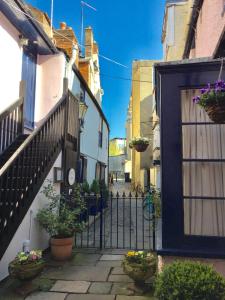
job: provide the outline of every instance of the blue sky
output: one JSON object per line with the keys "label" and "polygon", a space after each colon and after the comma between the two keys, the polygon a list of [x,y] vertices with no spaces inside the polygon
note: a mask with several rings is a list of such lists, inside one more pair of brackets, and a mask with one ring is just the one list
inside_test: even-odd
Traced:
{"label": "blue sky", "polygon": [[[131,81],[113,78],[114,77],[131,78],[131,71],[132,61],[136,59],[161,59],[162,55],[161,34],[165,0],[88,0],[86,1],[97,9],[97,13],[85,7],[84,18],[84,26],[91,26],[94,31],[94,37],[99,45],[100,54],[113,59],[129,67],[124,68],[100,58],[101,83],[104,90],[103,105],[104,112],[109,122],[111,130],[111,137],[125,137],[125,124],[127,108],[131,91]],[[81,13],[80,0],[54,0],[54,27],[58,29],[60,21],[65,21],[70,26],[72,26],[78,39],[80,38],[81,24]],[[50,15],[50,6],[51,0],[27,0],[26,2],[30,3],[44,11]]]}

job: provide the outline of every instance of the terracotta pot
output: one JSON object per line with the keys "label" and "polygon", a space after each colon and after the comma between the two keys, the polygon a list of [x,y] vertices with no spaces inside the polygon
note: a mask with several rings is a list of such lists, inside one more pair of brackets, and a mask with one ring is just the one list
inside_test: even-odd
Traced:
{"label": "terracotta pot", "polygon": [[137,152],[143,152],[147,150],[145,149],[147,149],[149,145],[147,144],[138,144],[134,145],[134,147]]}
{"label": "terracotta pot", "polygon": [[58,261],[63,261],[68,259],[71,257],[72,253],[73,237],[69,237],[71,238],[51,238],[50,245],[51,243],[51,253],[54,259]]}

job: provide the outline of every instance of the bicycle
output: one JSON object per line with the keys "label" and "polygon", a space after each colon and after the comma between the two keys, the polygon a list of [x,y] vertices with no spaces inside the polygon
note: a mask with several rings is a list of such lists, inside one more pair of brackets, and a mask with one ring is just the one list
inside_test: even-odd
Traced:
{"label": "bicycle", "polygon": [[143,201],[143,215],[144,219],[148,221],[152,221],[155,216],[155,209],[153,201],[153,193],[150,188],[150,190],[147,193],[147,194],[144,200]]}

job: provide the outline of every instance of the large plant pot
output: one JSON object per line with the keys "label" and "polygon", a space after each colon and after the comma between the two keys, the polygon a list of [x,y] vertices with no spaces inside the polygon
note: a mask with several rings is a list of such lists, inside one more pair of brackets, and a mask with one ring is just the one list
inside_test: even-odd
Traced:
{"label": "large plant pot", "polygon": [[135,281],[136,284],[143,284],[146,280],[155,276],[157,267],[156,260],[149,261],[148,265],[144,268],[143,267],[141,264],[133,263],[128,262],[126,259],[125,259],[122,264],[123,265],[123,269],[126,274]]}
{"label": "large plant pot", "polygon": [[225,103],[219,103],[217,104],[205,106],[205,110],[211,120],[215,123],[216,123],[220,124],[225,123]]}
{"label": "large plant pot", "polygon": [[69,259],[72,255],[72,249],[73,241],[73,237],[69,238],[51,238],[50,245],[51,243],[51,253],[54,259],[58,261],[63,261]]}
{"label": "large plant pot", "polygon": [[147,144],[138,144],[134,145],[134,147],[137,152],[142,152],[146,151],[149,145]]}
{"label": "large plant pot", "polygon": [[36,261],[22,264],[18,263],[19,262],[15,260],[10,263],[8,267],[9,274],[14,278],[21,280],[21,281],[30,280],[34,278],[39,274],[41,273],[45,266],[45,263],[43,259]]}

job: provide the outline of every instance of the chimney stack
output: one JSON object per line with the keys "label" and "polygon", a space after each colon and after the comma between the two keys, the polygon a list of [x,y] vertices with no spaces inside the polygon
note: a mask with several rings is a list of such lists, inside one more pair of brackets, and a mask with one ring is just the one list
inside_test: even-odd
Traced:
{"label": "chimney stack", "polygon": [[60,24],[60,28],[61,30],[65,30],[67,27],[67,26],[65,22],[61,22]]}
{"label": "chimney stack", "polygon": [[87,27],[85,30],[85,57],[91,57],[93,53],[93,47],[94,41],[93,36],[93,32],[91,27]]}

